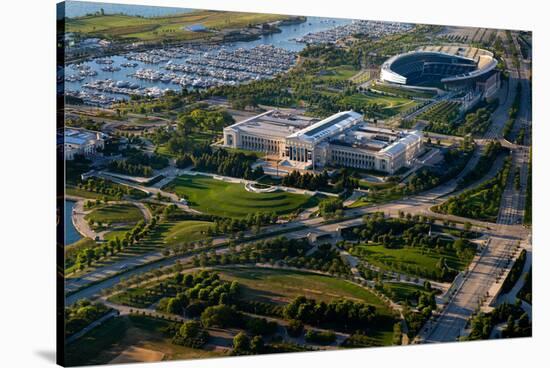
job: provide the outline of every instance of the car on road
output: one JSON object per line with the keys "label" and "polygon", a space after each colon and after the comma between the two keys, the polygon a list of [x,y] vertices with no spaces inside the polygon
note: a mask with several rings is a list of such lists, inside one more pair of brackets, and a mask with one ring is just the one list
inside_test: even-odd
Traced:
{"label": "car on road", "polygon": [[119,266],[119,270],[123,270],[128,268],[128,265],[126,264],[122,264],[124,265]]}

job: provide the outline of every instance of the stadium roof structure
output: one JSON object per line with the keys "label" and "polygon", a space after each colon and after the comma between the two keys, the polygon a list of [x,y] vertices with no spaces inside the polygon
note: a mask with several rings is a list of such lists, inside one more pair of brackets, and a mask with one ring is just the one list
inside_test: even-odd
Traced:
{"label": "stadium roof structure", "polygon": [[422,49],[392,56],[382,65],[380,79],[386,82],[405,85],[429,86],[471,80],[481,77],[495,69],[498,63],[490,51],[475,48],[452,46],[427,46]]}

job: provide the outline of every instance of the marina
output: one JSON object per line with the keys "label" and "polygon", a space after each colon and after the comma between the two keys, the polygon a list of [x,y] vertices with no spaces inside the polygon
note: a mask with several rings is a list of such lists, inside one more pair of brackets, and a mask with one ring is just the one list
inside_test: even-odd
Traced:
{"label": "marina", "polygon": [[311,33],[320,32],[352,24],[349,20],[309,17],[306,22],[298,24],[280,25],[281,32],[265,35],[256,40],[217,44],[205,44],[165,47],[143,51],[132,52],[89,60],[76,64],[67,65],[65,71],[65,90],[68,96],[80,98],[86,104],[106,106],[134,95],[145,96],[160,96],[169,91],[178,91],[184,88],[192,90],[227,85],[235,85],[252,81],[272,78],[281,73],[285,73],[296,64],[298,52],[307,45],[297,39]]}
{"label": "marina", "polygon": [[398,33],[401,33],[409,31],[413,29],[415,25],[404,23],[390,22],[359,20],[355,20],[348,24],[342,25],[326,30],[306,34],[305,36],[293,39],[297,42],[316,45],[321,44],[333,44],[344,38],[359,34],[366,34],[373,38],[378,38]]}

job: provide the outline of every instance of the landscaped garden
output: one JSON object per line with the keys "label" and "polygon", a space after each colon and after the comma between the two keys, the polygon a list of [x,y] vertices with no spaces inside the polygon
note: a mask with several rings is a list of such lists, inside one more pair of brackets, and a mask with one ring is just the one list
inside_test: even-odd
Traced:
{"label": "landscaped garden", "polygon": [[219,216],[237,218],[244,218],[251,213],[266,213],[287,214],[297,210],[313,206],[317,203],[317,197],[280,191],[270,193],[255,193],[246,191],[242,183],[232,183],[200,175],[194,176],[183,175],[178,177],[163,189],[174,192],[179,196],[185,199],[191,207],[201,212]]}

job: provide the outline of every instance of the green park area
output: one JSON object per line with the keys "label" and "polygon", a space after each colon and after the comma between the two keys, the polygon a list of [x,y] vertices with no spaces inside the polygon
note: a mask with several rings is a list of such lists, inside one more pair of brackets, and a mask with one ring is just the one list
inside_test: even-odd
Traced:
{"label": "green park area", "polygon": [[[203,221],[186,220],[184,221],[163,221],[156,225],[149,235],[138,245],[134,246],[134,248],[142,246],[146,247],[155,245],[158,246],[165,245],[169,246],[184,243],[201,240],[207,237],[206,232],[212,223],[211,222]],[[130,228],[125,229],[118,229],[110,232],[104,237],[108,240],[113,239],[116,237],[123,238],[125,232],[130,230]]]}
{"label": "green park area", "polygon": [[[171,322],[144,316],[132,315],[123,317],[113,318],[88,333],[76,341],[66,346],[66,365],[71,366],[107,364],[118,358],[123,352],[134,351],[144,360],[149,356],[158,356],[165,360],[194,359],[223,356],[223,353],[201,349],[195,349],[171,343],[171,336],[165,333]],[[114,362],[123,363],[119,360]],[[157,353],[162,352],[162,356]]]}
{"label": "green park area", "polygon": [[340,101],[338,103],[339,105],[352,107],[356,109],[362,106],[369,106],[375,116],[382,118],[387,118],[408,110],[417,106],[419,102],[405,97],[384,95],[370,92],[355,93],[347,95],[330,91],[323,91],[323,94],[334,97],[338,96]]}
{"label": "green park area", "polygon": [[[239,287],[237,306],[248,305],[254,305],[265,306],[255,312],[258,314],[265,314],[268,307],[281,309],[301,296],[320,302],[330,303],[344,299],[359,303],[364,303],[374,306],[379,319],[376,325],[369,329],[368,335],[374,345],[390,345],[392,341],[394,316],[388,306],[378,297],[367,289],[346,280],[304,271],[275,269],[251,267],[236,267],[217,267],[213,270],[219,274],[221,282],[237,283]],[[133,307],[146,307],[159,300],[166,292],[174,287],[174,280],[161,280],[130,288],[121,293],[115,294],[108,299],[112,302]]]}
{"label": "green park area", "polygon": [[[207,230],[212,223],[205,221],[183,220],[185,221],[163,221],[157,224],[152,231],[137,243],[114,255],[108,257],[96,262],[96,266],[103,266],[135,256],[162,249],[167,246],[173,246],[203,240],[208,237]],[[121,226],[112,229],[104,235],[105,240],[124,239],[126,234],[132,230],[132,226]]]}
{"label": "green park area", "polygon": [[237,281],[242,287],[242,297],[252,301],[262,301],[267,303],[278,304],[290,302],[296,297],[301,295],[321,301],[329,302],[336,299],[343,298],[364,302],[375,306],[383,310],[389,311],[383,301],[366,289],[345,280],[328,276],[300,271],[254,268],[225,268],[216,269],[222,278],[232,281]]}
{"label": "green park area", "polygon": [[300,208],[305,208],[313,206],[317,203],[317,198],[313,196],[289,193],[281,191],[270,193],[255,193],[246,191],[242,183],[231,183],[200,175],[194,176],[184,175],[178,177],[163,189],[174,192],[179,196],[186,199],[191,207],[205,213],[215,215],[234,218],[243,218],[252,213],[268,213],[285,214],[290,213]]}
{"label": "green park area", "polygon": [[320,72],[318,74],[319,79],[324,81],[335,80],[347,80],[351,78],[358,73],[358,69],[351,65],[339,65],[332,67],[328,67],[324,69]]}
{"label": "green park area", "polygon": [[[254,268],[216,268],[223,280],[237,281],[241,287],[241,298],[253,302],[260,302],[277,305],[285,305],[297,297],[302,296],[319,301],[329,302],[341,299],[347,299],[373,305],[381,316],[391,317],[391,310],[380,298],[365,288],[339,278],[300,271]],[[379,345],[391,345],[393,334],[393,324],[385,323],[369,332],[369,336]]]}
{"label": "green park area", "polygon": [[[200,240],[206,238],[206,232],[212,223],[205,221],[193,221],[184,221],[173,223],[168,223],[159,225],[159,230],[162,231],[162,235],[164,239],[165,244],[170,245]],[[163,231],[164,226],[166,226],[165,230]]]}
{"label": "green park area", "polygon": [[459,115],[460,103],[451,101],[442,101],[437,103],[420,114],[418,117],[419,120],[425,120],[434,123],[447,123],[454,121]]}
{"label": "green park area", "polygon": [[[74,18],[69,18],[66,23],[66,32],[80,33],[89,36],[98,36],[113,39],[119,39],[149,41],[159,41],[203,39],[216,34],[212,31],[226,29],[244,28],[253,25],[266,23],[290,18],[288,16],[269,14],[263,14],[232,12],[223,12],[203,10],[198,10],[192,12],[166,16],[148,18],[118,14],[97,14]],[[211,32],[193,32],[185,28],[196,24],[201,24]]]}
{"label": "green park area", "polygon": [[390,298],[394,301],[401,304],[408,303],[411,305],[416,305],[418,301],[419,295],[424,294],[429,294],[429,292],[422,286],[410,283],[400,282],[387,282],[383,284],[382,291]]}
{"label": "green park area", "polygon": [[382,245],[363,245],[353,246],[352,253],[367,262],[384,270],[400,272],[416,276],[427,277],[437,279],[437,275],[440,270],[438,263],[442,258],[446,265],[452,269],[461,270],[467,267],[471,259],[459,258],[455,251],[444,249],[436,250],[417,247],[387,248]]}
{"label": "green park area", "polygon": [[85,216],[85,220],[92,221],[96,223],[132,223],[134,224],[143,219],[143,216],[140,210],[135,205],[127,203],[122,203],[118,204],[111,204],[102,206],[94,210]]}
{"label": "green park area", "polygon": [[370,186],[366,188],[372,191],[359,198],[348,207],[352,208],[356,208],[371,205],[386,203],[390,201],[399,199],[403,197],[403,193],[398,188],[403,187],[396,184],[390,185],[388,186]]}
{"label": "green park area", "polygon": [[432,98],[437,94],[432,91],[425,91],[409,89],[401,88],[388,85],[378,84],[374,84],[370,89],[374,91],[397,96],[413,98]]}
{"label": "green park area", "polygon": [[436,212],[471,218],[479,220],[496,222],[500,206],[502,196],[504,192],[511,165],[511,157],[507,157],[504,165],[496,176],[482,183],[478,186],[463,192],[456,196],[452,197],[448,200],[440,205],[433,207]]}

